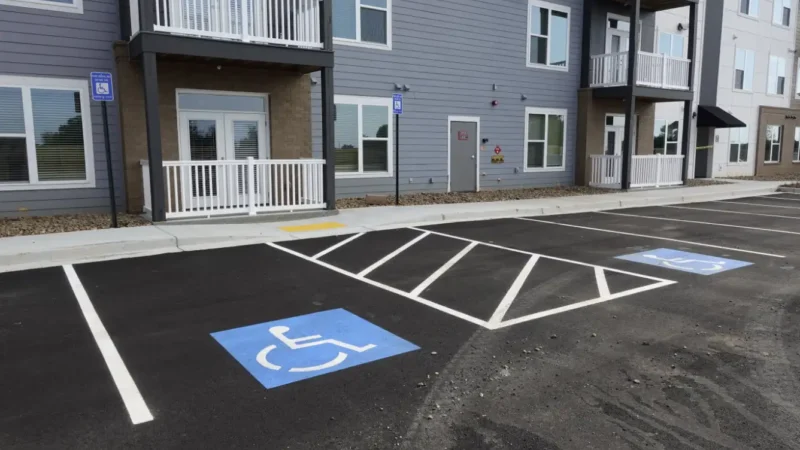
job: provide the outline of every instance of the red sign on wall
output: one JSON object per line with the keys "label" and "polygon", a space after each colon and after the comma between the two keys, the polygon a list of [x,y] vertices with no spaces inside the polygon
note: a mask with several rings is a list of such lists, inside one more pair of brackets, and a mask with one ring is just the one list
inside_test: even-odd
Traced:
{"label": "red sign on wall", "polygon": [[459,132],[458,130],[458,140],[462,141],[463,140],[467,140],[469,139],[468,134],[468,132],[464,130],[460,130]]}
{"label": "red sign on wall", "polygon": [[495,147],[494,152],[494,153],[499,155],[501,152],[502,151],[499,145]]}

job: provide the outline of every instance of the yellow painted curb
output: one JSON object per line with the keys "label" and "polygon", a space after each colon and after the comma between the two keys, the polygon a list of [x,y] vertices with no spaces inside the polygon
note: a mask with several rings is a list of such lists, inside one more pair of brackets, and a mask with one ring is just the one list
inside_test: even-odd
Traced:
{"label": "yellow painted curb", "polygon": [[280,227],[281,230],[287,232],[300,232],[315,231],[329,229],[346,227],[346,225],[336,222],[321,222],[323,223],[308,224],[304,225],[288,226]]}

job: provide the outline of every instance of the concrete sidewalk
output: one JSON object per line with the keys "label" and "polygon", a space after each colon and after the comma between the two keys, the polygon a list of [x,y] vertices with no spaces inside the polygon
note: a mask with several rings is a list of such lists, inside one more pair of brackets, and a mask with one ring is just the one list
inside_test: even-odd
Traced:
{"label": "concrete sidewalk", "polygon": [[[607,194],[496,202],[411,206],[388,206],[342,210],[340,215],[295,221],[239,224],[175,224],[119,229],[111,229],[6,238],[0,239],[0,272],[19,270],[95,260],[114,259],[163,253],[308,238],[437,223],[510,217],[550,215],[635,207],[698,202],[770,194],[783,182],[737,181],[731,184]],[[293,226],[322,224],[335,222],[344,226],[306,231],[290,231]]]}

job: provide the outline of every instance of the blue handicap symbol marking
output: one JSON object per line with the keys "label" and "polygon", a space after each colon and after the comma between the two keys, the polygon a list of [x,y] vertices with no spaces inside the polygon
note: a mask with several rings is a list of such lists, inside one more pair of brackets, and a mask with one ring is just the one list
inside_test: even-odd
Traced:
{"label": "blue handicap symbol marking", "polygon": [[627,255],[619,256],[616,258],[625,260],[703,275],[711,275],[751,265],[753,263],[729,259],[693,253],[670,249],[661,248],[653,250]]}
{"label": "blue handicap symbol marking", "polygon": [[212,333],[212,337],[221,345],[265,387],[269,389],[419,349],[417,346],[343,309],[335,309]]}

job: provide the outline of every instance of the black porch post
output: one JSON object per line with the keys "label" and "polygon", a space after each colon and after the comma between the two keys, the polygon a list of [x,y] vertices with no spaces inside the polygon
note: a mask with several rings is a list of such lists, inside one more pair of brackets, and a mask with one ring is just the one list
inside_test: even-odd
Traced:
{"label": "black porch post", "polygon": [[145,107],[150,183],[152,218],[153,222],[160,222],[166,220],[164,205],[165,201],[160,126],[158,82],[156,53],[147,52],[142,54],[142,63]]}
{"label": "black porch post", "polygon": [[[688,174],[690,156],[689,153],[691,139],[693,139],[692,127],[693,111],[693,100],[684,101],[683,128],[683,132],[681,153],[684,157],[682,171],[682,180],[686,185],[689,179]],[[688,42],[687,58],[689,59],[689,91],[694,93],[695,68],[696,38],[697,16],[697,4],[693,2],[690,6]]]}
{"label": "black porch post", "polygon": [[[323,174],[323,196],[328,210],[336,210],[335,175],[334,124],[334,79],[333,67],[323,67],[322,71],[321,82],[322,106],[322,157],[326,162]],[[321,33],[325,50],[333,51],[332,30],[332,0],[322,0],[322,8]]]}
{"label": "black porch post", "polygon": [[589,88],[590,82],[591,42],[592,38],[590,30],[591,30],[591,22],[594,6],[594,1],[586,1],[583,6],[583,20],[581,52],[581,60],[586,63],[581,64],[580,83],[580,88]]}
{"label": "black porch post", "polygon": [[623,155],[621,177],[621,189],[630,189],[630,172],[631,170],[635,132],[636,94],[637,67],[638,61],[638,51],[640,36],[639,24],[641,0],[634,0],[631,5],[630,20],[630,35],[628,53],[627,90],[625,109],[625,137],[623,145]]}

